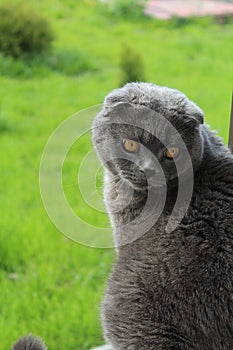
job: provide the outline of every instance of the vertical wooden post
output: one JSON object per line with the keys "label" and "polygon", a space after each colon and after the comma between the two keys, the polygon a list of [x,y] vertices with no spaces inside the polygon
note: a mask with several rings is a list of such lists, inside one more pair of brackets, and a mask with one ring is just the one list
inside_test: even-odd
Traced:
{"label": "vertical wooden post", "polygon": [[232,101],[231,108],[230,123],[229,139],[229,141],[228,146],[231,151],[233,152],[233,92],[232,94]]}

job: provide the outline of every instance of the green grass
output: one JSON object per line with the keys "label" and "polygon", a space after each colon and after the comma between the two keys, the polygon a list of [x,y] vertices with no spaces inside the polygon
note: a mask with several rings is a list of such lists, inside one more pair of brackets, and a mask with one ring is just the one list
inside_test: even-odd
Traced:
{"label": "green grass", "polygon": [[[105,12],[97,6],[93,0],[81,1],[69,0],[65,2],[54,0],[37,2],[30,0],[30,4],[39,10],[49,18],[57,36],[53,50],[57,52],[80,52],[95,69],[85,69],[77,74],[68,73],[62,69],[50,69],[46,65],[36,62],[28,76],[20,73],[26,62],[9,62],[3,57],[0,61],[8,65],[0,77],[0,147],[1,151],[0,200],[0,339],[1,349],[8,349],[13,341],[22,335],[31,332],[41,335],[46,341],[50,349],[62,350],[87,349],[103,342],[99,318],[99,306],[107,276],[111,268],[114,255],[113,250],[89,248],[72,242],[59,233],[50,221],[43,207],[39,192],[38,175],[40,160],[44,147],[50,135],[63,120],[80,110],[102,102],[108,92],[118,86],[120,73],[119,66],[119,56],[124,43],[131,45],[143,56],[147,80],[180,89],[201,106],[205,112],[207,122],[227,141],[229,124],[230,104],[233,76],[232,56],[233,42],[233,23],[229,21],[222,25],[210,19],[183,21],[175,20],[169,23],[146,19],[126,19],[107,16]],[[101,220],[97,213],[86,210],[80,198],[76,186],[72,192],[72,187],[76,180],[77,167],[87,149],[84,143],[80,153],[75,153],[75,146],[71,149],[68,161],[64,166],[65,177],[64,184],[67,188],[67,197],[75,206],[75,210],[92,217],[93,223]],[[69,62],[67,67],[74,65],[72,53],[66,60],[63,55],[63,67]],[[21,66],[18,73],[17,65]]]}

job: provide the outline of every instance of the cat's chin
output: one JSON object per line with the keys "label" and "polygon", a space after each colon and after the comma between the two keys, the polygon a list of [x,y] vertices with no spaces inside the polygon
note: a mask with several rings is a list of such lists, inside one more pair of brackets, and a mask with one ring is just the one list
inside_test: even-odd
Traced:
{"label": "cat's chin", "polygon": [[164,188],[165,186],[166,185],[158,183],[156,184],[150,184],[146,183],[146,184],[139,183],[134,183],[129,180],[124,178],[125,183],[136,191],[145,193],[149,191],[149,190],[153,190],[153,191]]}
{"label": "cat's chin", "polygon": [[148,185],[146,184],[138,184],[134,183],[128,179],[124,177],[121,177],[121,178],[127,186],[136,191],[141,192],[146,192],[148,189]]}

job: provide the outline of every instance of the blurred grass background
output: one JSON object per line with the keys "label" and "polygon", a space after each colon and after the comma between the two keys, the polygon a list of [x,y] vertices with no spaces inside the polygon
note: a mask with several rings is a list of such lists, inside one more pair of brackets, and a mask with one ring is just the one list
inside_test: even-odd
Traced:
{"label": "blurred grass background", "polygon": [[[232,58],[233,46],[233,23],[229,18],[220,22],[211,18],[182,20],[175,19],[170,22],[164,22],[139,16],[119,16],[107,11],[105,6],[93,0],[68,0],[64,2],[57,0],[29,0],[28,4],[48,18],[56,35],[52,53],[46,56],[39,55],[30,61],[0,56],[0,148],[1,152],[0,195],[0,337],[1,349],[9,349],[12,342],[22,335],[31,332],[39,335],[45,339],[50,349],[62,350],[87,349],[103,342],[99,316],[99,305],[104,288],[104,284],[114,259],[114,251],[107,249],[96,249],[85,247],[70,241],[60,234],[50,221],[43,207],[39,192],[38,175],[41,155],[49,137],[59,123],[79,110],[101,103],[108,92],[119,86],[121,49],[127,44],[139,53],[144,63],[146,80],[182,90],[205,111],[206,121],[227,141],[228,135],[233,72]],[[69,185],[69,179],[76,175],[77,166],[83,155],[72,153],[71,166],[66,167],[66,185]],[[72,196],[78,208],[83,209],[75,185]],[[93,216],[93,221],[98,221],[98,217]],[[87,151],[83,145],[83,154]]]}

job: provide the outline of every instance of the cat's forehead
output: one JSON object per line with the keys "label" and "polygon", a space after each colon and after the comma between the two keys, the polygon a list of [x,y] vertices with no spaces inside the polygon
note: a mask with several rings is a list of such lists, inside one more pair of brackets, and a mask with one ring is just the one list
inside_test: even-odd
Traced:
{"label": "cat's forehead", "polygon": [[145,106],[135,105],[130,104],[126,103],[121,103],[116,105],[100,117],[102,122],[100,126],[105,134],[106,130],[113,136],[119,136],[127,138],[135,138],[147,142],[158,140],[164,142],[164,141],[173,137],[177,138],[180,133],[180,131],[176,128],[174,124],[169,121],[169,119]]}
{"label": "cat's forehead", "polygon": [[125,136],[131,137],[138,135],[138,129],[143,130],[143,137],[144,141],[150,140],[151,135],[164,143],[167,140],[177,139],[181,137],[192,140],[192,135],[195,135],[201,123],[203,123],[203,111],[191,101],[183,94],[179,91],[146,83],[130,83],[122,88],[112,91],[106,98],[102,109],[95,119],[93,125],[93,140],[105,139],[107,134],[110,137],[124,136],[123,134],[125,131]]}
{"label": "cat's forehead", "polygon": [[193,102],[186,97],[183,93],[177,90],[166,87],[156,85],[149,83],[130,83],[121,88],[113,90],[110,94],[106,96],[104,104],[104,108],[108,109],[115,105],[119,103],[129,103],[135,105],[145,106],[161,114],[165,117],[169,118],[175,115],[183,115],[181,114],[191,115],[200,119],[203,118],[203,113],[201,109]]}

